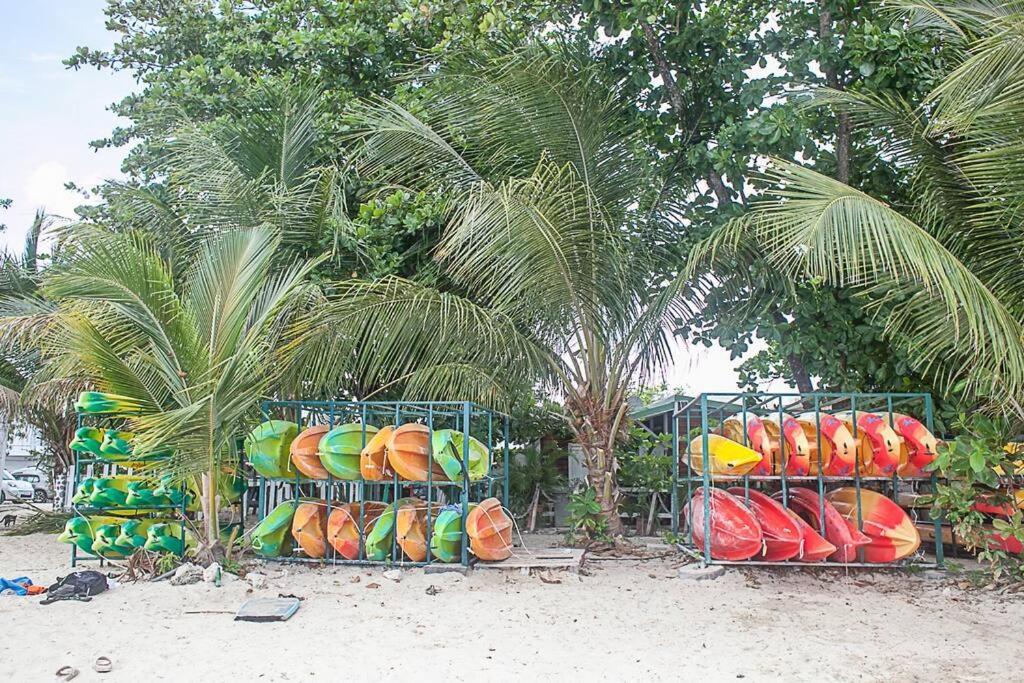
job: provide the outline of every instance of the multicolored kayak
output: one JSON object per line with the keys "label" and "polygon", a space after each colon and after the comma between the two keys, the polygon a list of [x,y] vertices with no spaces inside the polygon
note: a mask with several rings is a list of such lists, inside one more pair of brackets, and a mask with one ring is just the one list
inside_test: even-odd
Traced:
{"label": "multicolored kayak", "polygon": [[437,516],[430,542],[431,554],[440,561],[447,563],[458,561],[461,557],[462,547],[462,510],[460,505],[451,505],[443,508]]}
{"label": "multicolored kayak", "polygon": [[1024,510],[1024,489],[1004,490],[994,491],[990,494],[978,494],[971,508],[981,513],[995,516],[1010,517],[1018,510]]}
{"label": "multicolored kayak", "polygon": [[293,539],[290,532],[293,517],[298,503],[292,499],[281,503],[270,513],[253,529],[251,537],[251,548],[259,555],[266,557],[278,557],[291,555],[293,546]]}
{"label": "multicolored kayak", "polygon": [[299,433],[290,444],[290,456],[292,464],[304,477],[315,480],[328,480],[328,472],[322,465],[318,450],[321,439],[330,431],[330,425],[314,425]]}
{"label": "multicolored kayak", "polygon": [[377,427],[370,425],[365,425],[361,423],[348,423],[333,428],[323,436],[319,443],[318,453],[323,467],[337,479],[353,481],[361,479],[360,468],[360,454],[365,444],[369,442],[377,432]]}
{"label": "multicolored kayak", "polygon": [[501,561],[511,556],[513,551],[512,538],[512,520],[506,513],[498,499],[493,497],[484,500],[472,508],[467,515],[466,530],[470,540],[470,549],[478,559],[485,561]]}
{"label": "multicolored kayak", "polygon": [[744,443],[744,434],[746,437],[746,445],[760,455],[761,459],[747,474],[758,476],[766,476],[774,474],[774,466],[775,452],[772,446],[768,433],[762,420],[753,414],[745,415],[746,426],[744,432],[744,417],[729,417],[723,423],[720,431],[722,436],[739,443]]}
{"label": "multicolored kayak", "polygon": [[[736,496],[717,488],[711,488],[709,505],[710,553],[712,559],[728,561],[748,560],[762,551],[764,541],[760,525],[755,516]],[[693,542],[702,553],[708,543],[705,535],[704,490],[702,486],[693,494],[684,511],[692,532]]]}
{"label": "multicolored kayak", "polygon": [[[395,513],[396,503],[388,504],[372,527],[366,534],[364,547],[366,559],[377,561],[383,561],[391,556],[395,522]],[[398,508],[415,500],[414,498],[400,498],[396,502]]]}
{"label": "multicolored kayak", "polygon": [[149,486],[155,485],[153,481],[142,477],[123,475],[118,476],[99,478],[95,479],[89,499],[91,505],[97,507],[126,507],[129,490],[129,486],[134,483],[138,485]]}
{"label": "multicolored kayak", "polygon": [[[717,434],[708,434],[709,454],[710,473],[715,476],[738,477],[748,473],[762,460],[762,455],[738,442]],[[689,455],[689,466],[694,473],[703,473],[704,462],[703,447],[703,436],[698,436],[690,442]]]}
{"label": "multicolored kayak", "polygon": [[[821,498],[816,491],[800,487],[790,487],[788,491],[788,506],[812,526],[816,530],[822,529],[824,524],[824,536],[837,550],[827,558],[835,562],[848,563],[856,561],[858,549],[868,544],[871,539],[857,529],[856,524],[851,524],[833,505],[829,500]],[[782,500],[782,491],[772,495],[777,500]],[[824,508],[824,520],[820,513]]]}
{"label": "multicolored kayak", "polygon": [[767,561],[786,561],[800,554],[803,546],[803,534],[788,510],[777,501],[762,492],[734,486],[727,491],[743,502],[754,515],[761,529],[763,541],[763,547],[760,553],[751,559]]}
{"label": "multicolored kayak", "polygon": [[[834,416],[824,413],[807,412],[798,416],[797,421],[801,424],[812,450],[816,450],[819,439],[821,444],[821,461],[824,474],[828,476],[850,476],[855,472],[857,453],[856,442],[844,423]],[[810,457],[812,475],[818,471],[817,455]]]}
{"label": "multicolored kayak", "polygon": [[379,429],[367,443],[360,453],[360,472],[363,479],[373,481],[390,479],[393,473],[387,463],[387,445],[396,427],[388,425]]}
{"label": "multicolored kayak", "polygon": [[[920,534],[907,514],[902,508],[886,496],[868,489],[860,489],[860,506],[863,531],[871,541],[864,547],[864,557],[867,562],[878,563],[896,562],[912,555],[916,552],[921,542]],[[855,527],[858,513],[857,490],[852,487],[843,487],[830,492],[825,496],[835,507],[851,526]]]}
{"label": "multicolored kayak", "polygon": [[860,450],[862,463],[867,467],[870,474],[882,476],[891,476],[900,467],[900,441],[898,435],[889,425],[887,419],[873,413],[857,411],[856,428],[854,426],[851,413],[840,413],[836,415],[856,437]]}
{"label": "multicolored kayak", "polygon": [[893,421],[893,429],[900,438],[900,464],[899,472],[900,476],[910,478],[930,476],[930,472],[925,469],[937,458],[938,439],[921,422],[914,418],[903,414],[893,413],[891,417]]}
{"label": "multicolored kayak", "polygon": [[142,408],[142,403],[131,397],[110,393],[91,391],[81,392],[74,406],[76,412],[92,414],[118,414],[125,415],[139,413]]}
{"label": "multicolored kayak", "polygon": [[147,551],[160,552],[169,552],[182,556],[188,548],[195,547],[196,543],[194,535],[179,522],[164,522],[151,525],[147,530],[147,537],[144,547]]}
{"label": "multicolored kayak", "polygon": [[[426,531],[428,527],[427,502],[417,499],[412,500],[400,506],[396,518],[395,526],[396,542],[405,554],[407,558],[415,562],[421,562],[426,560],[428,550],[426,538]],[[441,504],[432,503],[429,523],[431,528],[441,509]]]}
{"label": "multicolored kayak", "polygon": [[[466,443],[465,435],[462,430],[443,429],[435,431],[432,437],[432,447],[434,461],[441,466],[447,478],[461,486],[463,482],[462,462]],[[470,481],[475,481],[483,478],[487,474],[489,467],[489,456],[487,446],[470,435],[468,447],[468,460],[467,473]]]}
{"label": "multicolored kayak", "polygon": [[429,428],[425,425],[417,423],[406,423],[396,428],[388,441],[387,450],[388,463],[400,478],[409,481],[427,481],[429,476],[434,481],[450,481],[439,463],[430,461],[431,437]]}
{"label": "multicolored kayak", "polygon": [[[67,520],[64,530],[57,538],[59,542],[73,544],[81,551],[88,554],[97,555],[111,559],[120,559],[133,552],[135,548],[123,548],[123,544],[118,540],[120,525],[129,523],[126,519],[113,516],[100,516],[86,517],[76,516]],[[100,528],[103,529],[103,540],[99,547],[94,548]],[[139,524],[149,525],[161,520],[139,520]]]}
{"label": "multicolored kayak", "polygon": [[367,534],[372,530],[376,522],[387,506],[383,503],[368,501],[362,504],[362,513],[360,503],[348,503],[332,510],[328,519],[327,534],[328,541],[343,558],[350,560],[359,560],[360,546],[360,514],[363,518],[362,522]]}
{"label": "multicolored kayak", "polygon": [[776,474],[781,474],[782,470],[780,463],[785,465],[785,473],[789,476],[807,476],[811,470],[810,447],[804,430],[794,417],[786,414],[781,415],[781,423],[779,414],[769,414],[762,419],[770,439],[777,445],[776,452],[782,452],[782,459],[776,459]]}
{"label": "multicolored kayak", "polygon": [[326,554],[327,542],[326,538],[328,513],[325,501],[300,502],[295,510],[291,525],[291,536],[299,545],[307,557],[315,559],[323,558]]}
{"label": "multicolored kayak", "polygon": [[290,458],[290,445],[298,433],[298,426],[293,422],[281,420],[270,420],[259,425],[245,438],[245,451],[250,463],[257,472],[265,477],[275,479],[290,478],[294,476]]}

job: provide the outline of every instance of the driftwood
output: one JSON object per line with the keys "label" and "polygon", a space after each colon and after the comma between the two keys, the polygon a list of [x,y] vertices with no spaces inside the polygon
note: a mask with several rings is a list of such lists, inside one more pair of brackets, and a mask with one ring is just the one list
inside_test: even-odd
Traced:
{"label": "driftwood", "polygon": [[530,515],[527,530],[531,532],[535,531],[536,527],[538,512],[541,489],[538,484],[535,488],[530,509]]}

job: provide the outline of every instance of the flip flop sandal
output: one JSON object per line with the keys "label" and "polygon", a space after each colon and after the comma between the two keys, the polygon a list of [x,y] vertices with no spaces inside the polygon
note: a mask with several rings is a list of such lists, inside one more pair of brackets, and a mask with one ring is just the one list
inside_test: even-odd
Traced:
{"label": "flip flop sandal", "polygon": [[56,676],[59,680],[70,681],[79,675],[79,670],[69,665],[65,665],[56,671]]}
{"label": "flip flop sandal", "polygon": [[109,673],[112,669],[112,661],[109,657],[103,656],[98,657],[93,665],[94,670],[98,673]]}

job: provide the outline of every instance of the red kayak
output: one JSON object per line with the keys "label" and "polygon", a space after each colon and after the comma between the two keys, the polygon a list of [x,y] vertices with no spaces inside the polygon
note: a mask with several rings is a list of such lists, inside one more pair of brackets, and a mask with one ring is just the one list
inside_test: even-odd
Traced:
{"label": "red kayak", "polygon": [[899,414],[893,414],[894,431],[902,438],[900,474],[905,477],[912,477],[927,476],[926,467],[933,462],[937,454],[938,441],[932,433],[918,420],[910,416]]}
{"label": "red kayak", "polygon": [[[816,529],[821,529],[821,507],[824,506],[825,538],[836,547],[836,551],[828,558],[836,562],[847,563],[856,561],[858,548],[865,546],[870,542],[869,538],[857,529],[856,524],[850,524],[828,500],[822,500],[815,491],[800,487],[793,487],[788,490],[788,499],[789,507]],[[772,496],[778,500],[782,498],[781,490]]]}
{"label": "red kayak", "polygon": [[[741,500],[726,491],[716,488],[710,488],[710,554],[713,559],[731,561],[747,560],[760,553],[763,546],[762,530],[754,514],[744,506]],[[704,489],[700,488],[693,495],[687,506],[685,513],[693,531],[693,540],[696,547],[703,552],[705,547]]]}
{"label": "red kayak", "polygon": [[798,555],[802,548],[802,532],[786,508],[766,494],[756,490],[746,490],[742,487],[734,487],[727,490],[746,504],[753,513],[762,530],[763,550],[752,559],[768,561],[786,561]]}
{"label": "red kayak", "polygon": [[796,557],[797,561],[810,563],[815,562],[821,562],[836,551],[836,547],[830,543],[805,521],[792,510],[786,509],[786,511],[796,523],[802,535],[802,544],[801,551]]}
{"label": "red kayak", "polygon": [[[912,520],[900,506],[884,495],[868,489],[861,489],[859,496],[860,515],[865,533],[871,541],[864,549],[865,561],[875,563],[886,563],[899,561],[913,555],[920,546],[920,535]],[[852,487],[843,487],[828,493],[827,498],[852,526],[856,523],[858,512],[858,499],[857,490]]]}

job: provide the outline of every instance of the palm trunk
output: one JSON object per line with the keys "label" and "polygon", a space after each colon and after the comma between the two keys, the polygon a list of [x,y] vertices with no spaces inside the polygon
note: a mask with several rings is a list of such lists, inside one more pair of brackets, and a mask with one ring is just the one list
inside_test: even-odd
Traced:
{"label": "palm trunk", "polygon": [[208,550],[214,548],[217,544],[219,537],[219,527],[217,503],[217,495],[216,476],[214,472],[202,474],[202,505],[204,517],[205,544]]}
{"label": "palm trunk", "polygon": [[602,516],[606,522],[608,534],[614,537],[620,537],[626,534],[619,513],[620,493],[616,475],[618,467],[614,452],[607,450],[608,436],[592,432],[587,438],[580,440],[588,471],[588,484],[594,489],[596,499],[600,507]]}

